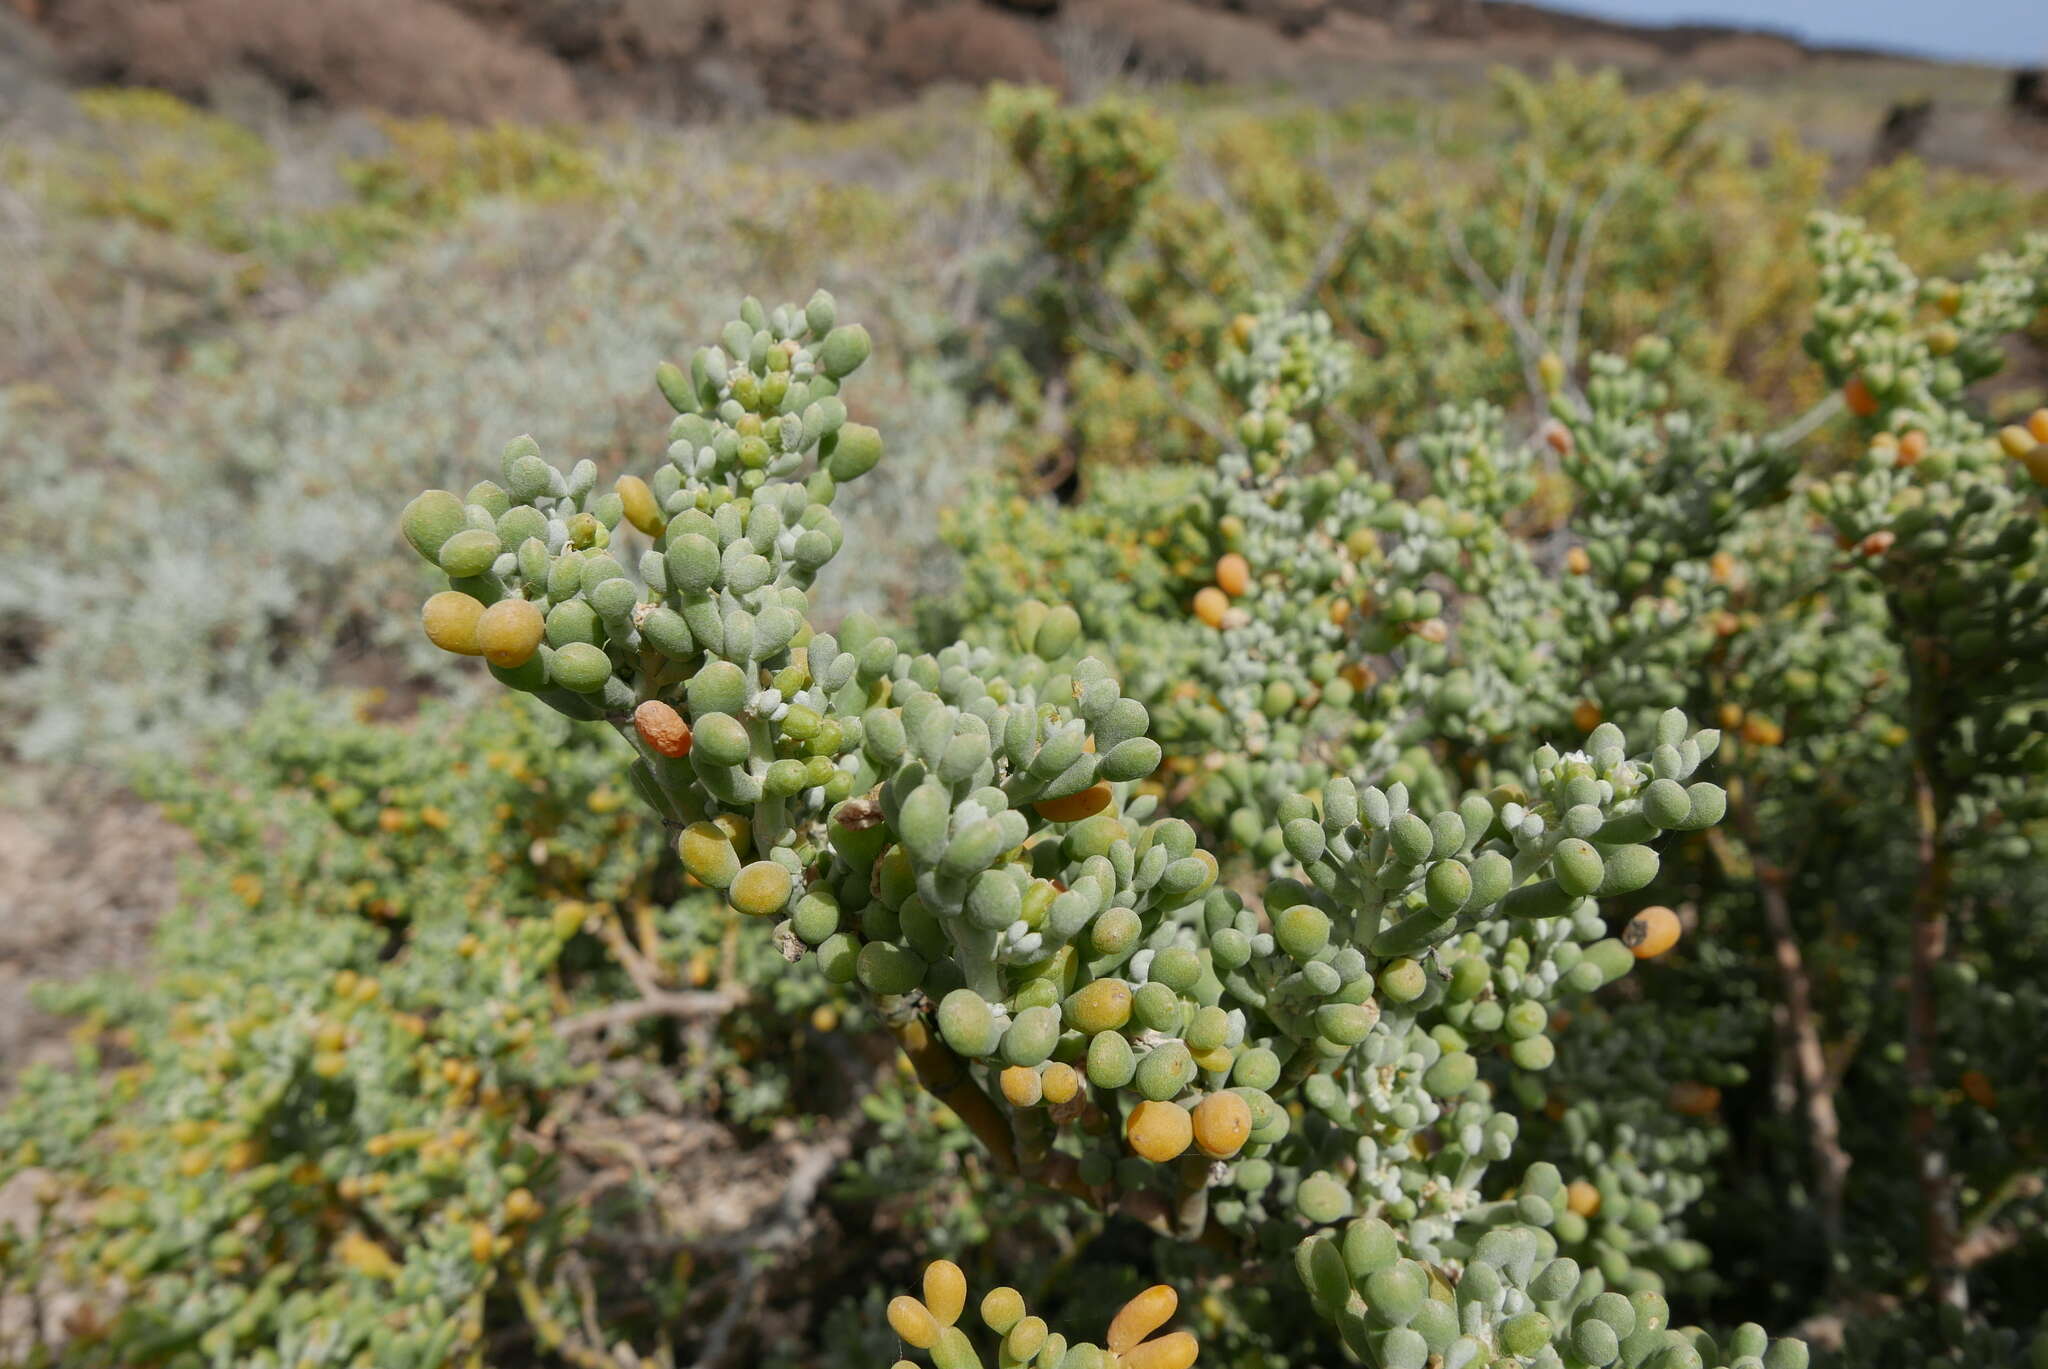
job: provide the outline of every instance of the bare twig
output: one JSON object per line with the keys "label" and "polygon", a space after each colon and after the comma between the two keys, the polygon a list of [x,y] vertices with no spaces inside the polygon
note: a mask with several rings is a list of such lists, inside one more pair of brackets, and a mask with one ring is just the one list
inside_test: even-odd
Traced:
{"label": "bare twig", "polygon": [[1627,178],[1619,173],[1610,179],[1590,210],[1579,232],[1565,305],[1559,355],[1568,376],[1575,366],[1585,291],[1590,270],[1592,249],[1605,218],[1619,197]]}
{"label": "bare twig", "polygon": [[1514,338],[1533,406],[1540,413],[1546,408],[1547,393],[1541,377],[1539,362],[1545,346],[1532,325],[1503,287],[1497,285],[1472,255],[1460,228],[1448,211],[1440,207],[1438,215],[1440,232],[1453,259],[1467,279],[1508,326]]}
{"label": "bare twig", "polygon": [[650,1018],[667,1017],[688,1020],[719,1016],[745,1001],[745,995],[723,990],[672,991],[653,989],[640,998],[595,1009],[560,1020],[555,1026],[559,1034],[566,1036],[597,1032]]}
{"label": "bare twig", "polygon": [[[800,1152],[786,1181],[780,1198],[769,1217],[740,1234],[750,1255],[772,1255],[793,1246],[808,1223],[808,1211],[827,1177],[851,1149],[853,1132],[848,1128]],[[773,1261],[750,1258],[733,1293],[708,1330],[695,1362],[695,1369],[718,1369],[730,1362],[731,1344],[740,1322],[752,1309],[755,1293]]]}
{"label": "bare twig", "polygon": [[1764,446],[1781,447],[1801,441],[1843,409],[1844,401],[1839,391],[1832,391],[1796,419],[1766,436]]}

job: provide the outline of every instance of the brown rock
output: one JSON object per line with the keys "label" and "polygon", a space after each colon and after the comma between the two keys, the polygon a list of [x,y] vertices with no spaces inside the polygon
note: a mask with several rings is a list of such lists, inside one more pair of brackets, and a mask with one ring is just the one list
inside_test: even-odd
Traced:
{"label": "brown rock", "polygon": [[477,120],[513,117],[540,120],[575,118],[582,110],[567,69],[549,54],[505,36],[438,0],[417,0],[401,7],[384,0],[51,0],[44,22],[75,74],[90,80],[139,82],[198,99],[220,74],[237,69],[256,70],[294,96],[312,96],[334,105],[372,107],[402,115],[434,115]]}
{"label": "brown rock", "polygon": [[946,80],[980,84],[998,80],[1023,83],[1063,84],[1063,70],[1035,27],[1023,20],[972,0],[958,0],[939,9],[909,14],[888,27],[875,61],[879,76],[914,89]]}

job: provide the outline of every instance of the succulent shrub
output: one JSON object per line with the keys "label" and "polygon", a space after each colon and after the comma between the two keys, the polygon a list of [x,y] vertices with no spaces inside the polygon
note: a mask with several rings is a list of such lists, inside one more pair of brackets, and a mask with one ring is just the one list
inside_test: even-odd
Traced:
{"label": "succulent shrub", "polygon": [[[1510,1081],[1553,1064],[1552,1014],[1676,941],[1675,915],[1653,906],[1611,936],[1597,900],[1635,895],[1658,875],[1660,837],[1717,823],[1726,795],[1700,774],[1721,740],[1667,709],[1629,741],[1612,722],[1592,726],[1579,749],[1500,750],[1481,782],[1418,764],[1416,782],[1373,783],[1371,750],[1327,751],[1292,730],[1267,748],[1253,735],[1276,681],[1217,710],[1262,772],[1248,796],[1281,832],[1248,902],[1193,824],[1166,811],[1154,778],[1166,760],[1146,704],[1082,647],[1083,617],[1069,605],[1019,604],[1009,645],[963,643],[914,654],[859,620],[827,633],[811,622],[807,589],[840,549],[839,492],[883,458],[881,434],[851,419],[841,389],[868,357],[870,341],[821,291],[805,306],[747,303],[714,344],[659,372],[676,412],[665,464],[600,491],[588,463],[564,473],[523,438],[468,496],[429,490],[404,510],[405,539],[448,578],[422,610],[428,638],[574,718],[611,725],[635,747],[631,784],[673,834],[684,869],[834,979],[866,990],[928,1090],[959,1115],[1006,1171],[1180,1237],[1270,1256],[1294,1247],[1311,1296],[1353,1353],[1379,1363],[1588,1353],[1686,1355],[1700,1342],[1671,1330],[1655,1270],[1580,1268],[1550,1229],[1570,1212],[1568,1178],[1546,1163],[1519,1175],[1517,1197],[1487,1191],[1487,1172],[1516,1153]],[[1317,329],[1273,316],[1244,329],[1248,452],[1218,460],[1215,498],[1248,520],[1274,508],[1246,483],[1309,455],[1289,412],[1318,399]],[[1209,656],[1293,668],[1306,643],[1218,643],[1231,617],[1198,609]],[[1339,472],[1300,479],[1306,510],[1349,507]],[[1315,539],[1296,554],[1334,558],[1316,594],[1371,546]],[[1433,1266],[1464,1268],[1459,1299],[1432,1297]],[[1415,627],[1417,673],[1444,634]],[[972,1352],[932,1331],[943,1364]]]}

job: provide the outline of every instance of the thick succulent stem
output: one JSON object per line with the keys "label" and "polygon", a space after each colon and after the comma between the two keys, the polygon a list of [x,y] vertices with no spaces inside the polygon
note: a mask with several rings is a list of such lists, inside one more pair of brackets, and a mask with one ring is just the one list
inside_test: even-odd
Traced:
{"label": "thick succulent stem", "polygon": [[[1934,676],[1941,666],[1928,642],[1929,651],[1909,650],[1913,708],[1911,799],[1918,869],[1912,905],[1905,1042],[1905,1081],[1909,1102],[1908,1125],[1921,1201],[1924,1250],[1930,1291],[1937,1302],[1960,1310],[1968,1306],[1965,1274],[1957,1258],[1956,1195],[1936,1116],[1935,1053],[1939,1028],[1932,975],[1946,953],[1951,875],[1951,855],[1942,838],[1952,799],[1939,781],[1941,744],[1945,733]],[[1915,648],[1924,643],[1909,636]]]}
{"label": "thick succulent stem", "polygon": [[[1784,870],[1762,857],[1762,835],[1750,796],[1731,789],[1730,813],[1750,850],[1750,861],[1778,969],[1789,1055],[1797,1082],[1813,1168],[1817,1221],[1831,1260],[1840,1249],[1843,1235],[1845,1182],[1851,1159],[1842,1145],[1833,1074],[1829,1070],[1813,1003],[1811,981],[1787,896]],[[1724,869],[1736,875],[1725,838],[1715,829],[1707,837]]]}

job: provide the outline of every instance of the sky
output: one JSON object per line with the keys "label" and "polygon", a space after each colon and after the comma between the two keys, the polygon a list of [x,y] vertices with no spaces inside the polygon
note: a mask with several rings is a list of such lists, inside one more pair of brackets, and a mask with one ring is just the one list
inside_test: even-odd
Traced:
{"label": "sky", "polygon": [[1538,0],[1553,7],[1647,23],[1714,22],[1788,30],[1813,42],[1875,47],[2006,66],[2048,65],[2048,0]]}

